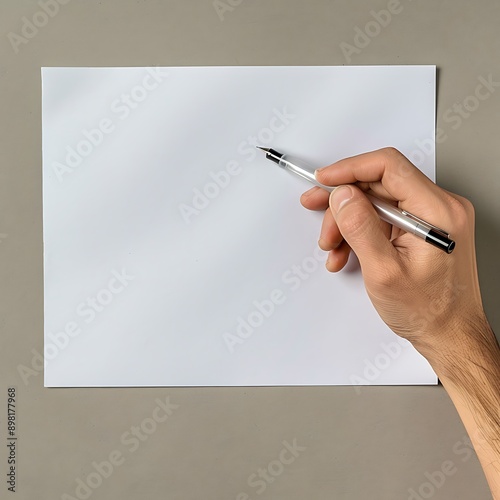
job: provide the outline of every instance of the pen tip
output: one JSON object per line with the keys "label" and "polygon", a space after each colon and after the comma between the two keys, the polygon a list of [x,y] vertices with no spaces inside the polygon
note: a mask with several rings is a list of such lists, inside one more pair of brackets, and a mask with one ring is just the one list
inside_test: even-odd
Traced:
{"label": "pen tip", "polygon": [[263,150],[263,151],[268,152],[269,150],[269,148],[264,148],[260,146],[257,146],[256,144],[256,148]]}

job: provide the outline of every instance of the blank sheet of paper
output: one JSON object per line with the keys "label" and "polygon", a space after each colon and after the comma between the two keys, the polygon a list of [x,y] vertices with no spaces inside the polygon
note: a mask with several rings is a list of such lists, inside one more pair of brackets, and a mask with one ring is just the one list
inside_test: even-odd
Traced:
{"label": "blank sheet of paper", "polygon": [[43,68],[43,205],[45,321],[45,386],[207,386],[407,384],[434,384],[438,380],[426,360],[382,322],[367,297],[357,259],[352,256],[345,271],[331,275],[324,267],[325,254],[316,247],[323,214],[306,211],[299,203],[300,194],[311,186],[270,163],[254,145],[261,144],[302,158],[317,168],[342,158],[390,145],[399,149],[434,181],[435,66],[373,67],[255,67]]}

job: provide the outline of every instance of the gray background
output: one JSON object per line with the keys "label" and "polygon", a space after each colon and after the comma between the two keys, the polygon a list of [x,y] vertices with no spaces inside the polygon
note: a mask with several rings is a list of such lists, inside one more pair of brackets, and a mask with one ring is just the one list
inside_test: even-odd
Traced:
{"label": "gray background", "polygon": [[[480,76],[500,81],[499,52],[500,3],[495,1],[401,1],[402,10],[348,61],[341,50],[341,43],[354,44],[355,28],[363,29],[372,18],[371,10],[387,9],[388,1],[327,1],[243,0],[220,19],[211,0],[125,1],[70,1],[15,52],[7,34],[21,34],[24,15],[29,20],[43,9],[34,1],[3,0],[0,7],[1,115],[0,249],[1,393],[0,432],[1,496],[7,498],[5,430],[7,387],[18,387],[18,492],[10,497],[22,499],[60,499],[65,493],[74,496],[78,478],[85,480],[93,470],[92,462],[105,461],[114,450],[120,451],[125,461],[91,493],[91,499],[236,499],[241,492],[253,499],[409,499],[411,488],[435,499],[491,498],[477,459],[463,452],[465,431],[443,387],[369,387],[358,393],[351,387],[291,388],[222,388],[44,389],[42,373],[23,382],[17,370],[20,365],[30,366],[33,349],[43,352],[43,310],[40,77],[40,66],[258,65],[429,64],[439,66],[438,123],[446,132],[446,139],[437,148],[438,184],[472,199],[477,209],[477,250],[484,303],[493,328],[500,332],[500,313],[497,307],[500,244],[499,147],[500,88],[458,124],[450,119],[450,108],[473,94]],[[180,407],[132,452],[121,443],[121,435],[152,417],[156,398],[167,398]],[[261,494],[246,482],[250,476],[270,464],[279,473]],[[284,441],[293,442],[306,449],[281,471],[277,462]],[[440,487],[423,484],[448,460],[456,467]]]}

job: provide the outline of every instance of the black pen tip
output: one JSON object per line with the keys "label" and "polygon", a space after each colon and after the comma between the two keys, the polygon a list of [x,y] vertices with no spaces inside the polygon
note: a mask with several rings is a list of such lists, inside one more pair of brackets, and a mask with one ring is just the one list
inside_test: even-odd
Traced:
{"label": "black pen tip", "polygon": [[257,146],[256,144],[256,148],[260,149],[266,152],[266,153],[269,152],[269,148],[264,148],[260,146]]}

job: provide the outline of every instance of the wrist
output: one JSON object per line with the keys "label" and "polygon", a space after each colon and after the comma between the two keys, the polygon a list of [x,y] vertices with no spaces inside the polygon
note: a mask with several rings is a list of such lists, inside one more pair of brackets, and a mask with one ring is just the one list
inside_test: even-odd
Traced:
{"label": "wrist", "polygon": [[427,359],[442,382],[447,381],[455,383],[463,378],[464,372],[474,373],[487,371],[493,366],[498,369],[500,362],[500,347],[483,311],[479,313],[467,315],[466,319],[448,326],[449,330],[444,335],[442,331],[432,333],[422,336],[416,341],[412,342],[415,348]]}

